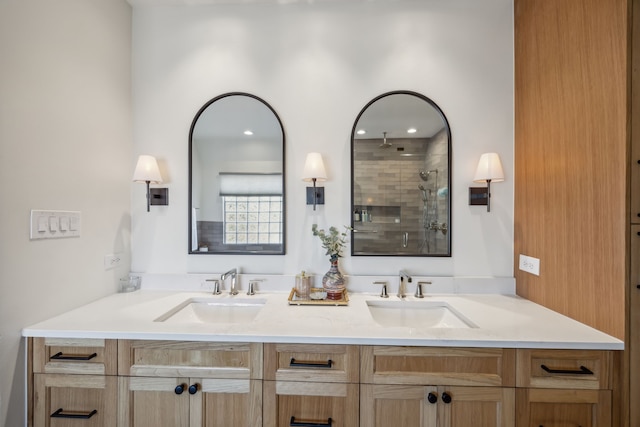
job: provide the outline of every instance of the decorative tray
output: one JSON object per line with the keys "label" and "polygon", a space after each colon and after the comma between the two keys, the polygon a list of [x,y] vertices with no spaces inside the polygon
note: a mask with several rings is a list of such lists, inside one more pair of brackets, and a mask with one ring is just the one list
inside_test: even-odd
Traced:
{"label": "decorative tray", "polygon": [[310,295],[317,294],[318,297],[322,296],[322,298],[315,299],[311,298],[307,299],[301,299],[297,296],[295,288],[292,288],[288,300],[288,305],[313,305],[336,306],[344,306],[348,305],[349,297],[346,289],[343,291],[342,298],[338,300],[332,300],[326,299],[326,294],[323,288],[311,288]]}

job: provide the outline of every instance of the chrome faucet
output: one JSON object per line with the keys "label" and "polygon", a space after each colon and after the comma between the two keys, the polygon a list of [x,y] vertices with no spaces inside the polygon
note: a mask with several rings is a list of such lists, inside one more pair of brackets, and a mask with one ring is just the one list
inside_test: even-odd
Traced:
{"label": "chrome faucet", "polygon": [[224,282],[229,275],[231,276],[231,283],[230,292],[229,290],[230,295],[237,295],[238,293],[238,289],[237,291],[236,286],[237,268],[234,268],[222,274],[220,279],[224,284]]}
{"label": "chrome faucet", "polygon": [[405,278],[408,284],[412,282],[412,277],[405,272],[404,270],[400,270],[399,274],[400,276],[400,282],[397,296],[400,298],[405,298],[406,289]]}

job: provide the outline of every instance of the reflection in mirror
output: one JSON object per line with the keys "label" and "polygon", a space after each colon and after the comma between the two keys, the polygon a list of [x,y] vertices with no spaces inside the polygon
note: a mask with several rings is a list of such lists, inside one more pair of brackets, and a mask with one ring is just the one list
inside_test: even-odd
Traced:
{"label": "reflection in mirror", "polygon": [[284,131],[281,121],[273,109],[262,99],[246,93],[229,93],[217,97],[205,104],[196,115],[192,124],[189,137],[189,230],[189,253],[198,254],[285,254]]}
{"label": "reflection in mirror", "polygon": [[435,103],[421,94],[405,91],[396,91],[381,95],[365,106],[356,119],[351,135],[352,167],[352,240],[351,255],[451,256],[451,174],[451,133],[446,117]]}

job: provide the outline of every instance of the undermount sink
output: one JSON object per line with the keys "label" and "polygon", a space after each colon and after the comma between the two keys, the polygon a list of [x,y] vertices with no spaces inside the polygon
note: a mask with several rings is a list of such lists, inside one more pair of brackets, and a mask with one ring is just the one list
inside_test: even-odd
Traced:
{"label": "undermount sink", "polygon": [[394,301],[375,301],[371,300],[366,303],[374,321],[384,327],[408,327],[417,329],[438,328],[477,328],[477,326],[447,303],[442,301],[408,301],[404,300]]}
{"label": "undermount sink", "polygon": [[170,310],[155,320],[156,322],[177,323],[247,323],[252,322],[263,307],[266,301],[265,299],[251,298],[238,298],[228,299],[206,298],[190,298]]}

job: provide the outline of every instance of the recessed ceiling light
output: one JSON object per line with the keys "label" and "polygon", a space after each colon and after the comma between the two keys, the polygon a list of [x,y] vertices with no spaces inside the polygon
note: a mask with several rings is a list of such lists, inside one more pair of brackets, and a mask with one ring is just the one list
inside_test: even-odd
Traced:
{"label": "recessed ceiling light", "polygon": [[357,134],[359,135],[363,135],[367,132],[363,129],[361,129],[357,131]]}
{"label": "recessed ceiling light", "polygon": [[244,135],[250,136],[254,134],[253,133],[251,130],[245,130],[244,133]]}
{"label": "recessed ceiling light", "polygon": [[407,133],[412,134],[417,132],[417,129],[415,128],[409,128],[407,131]]}

